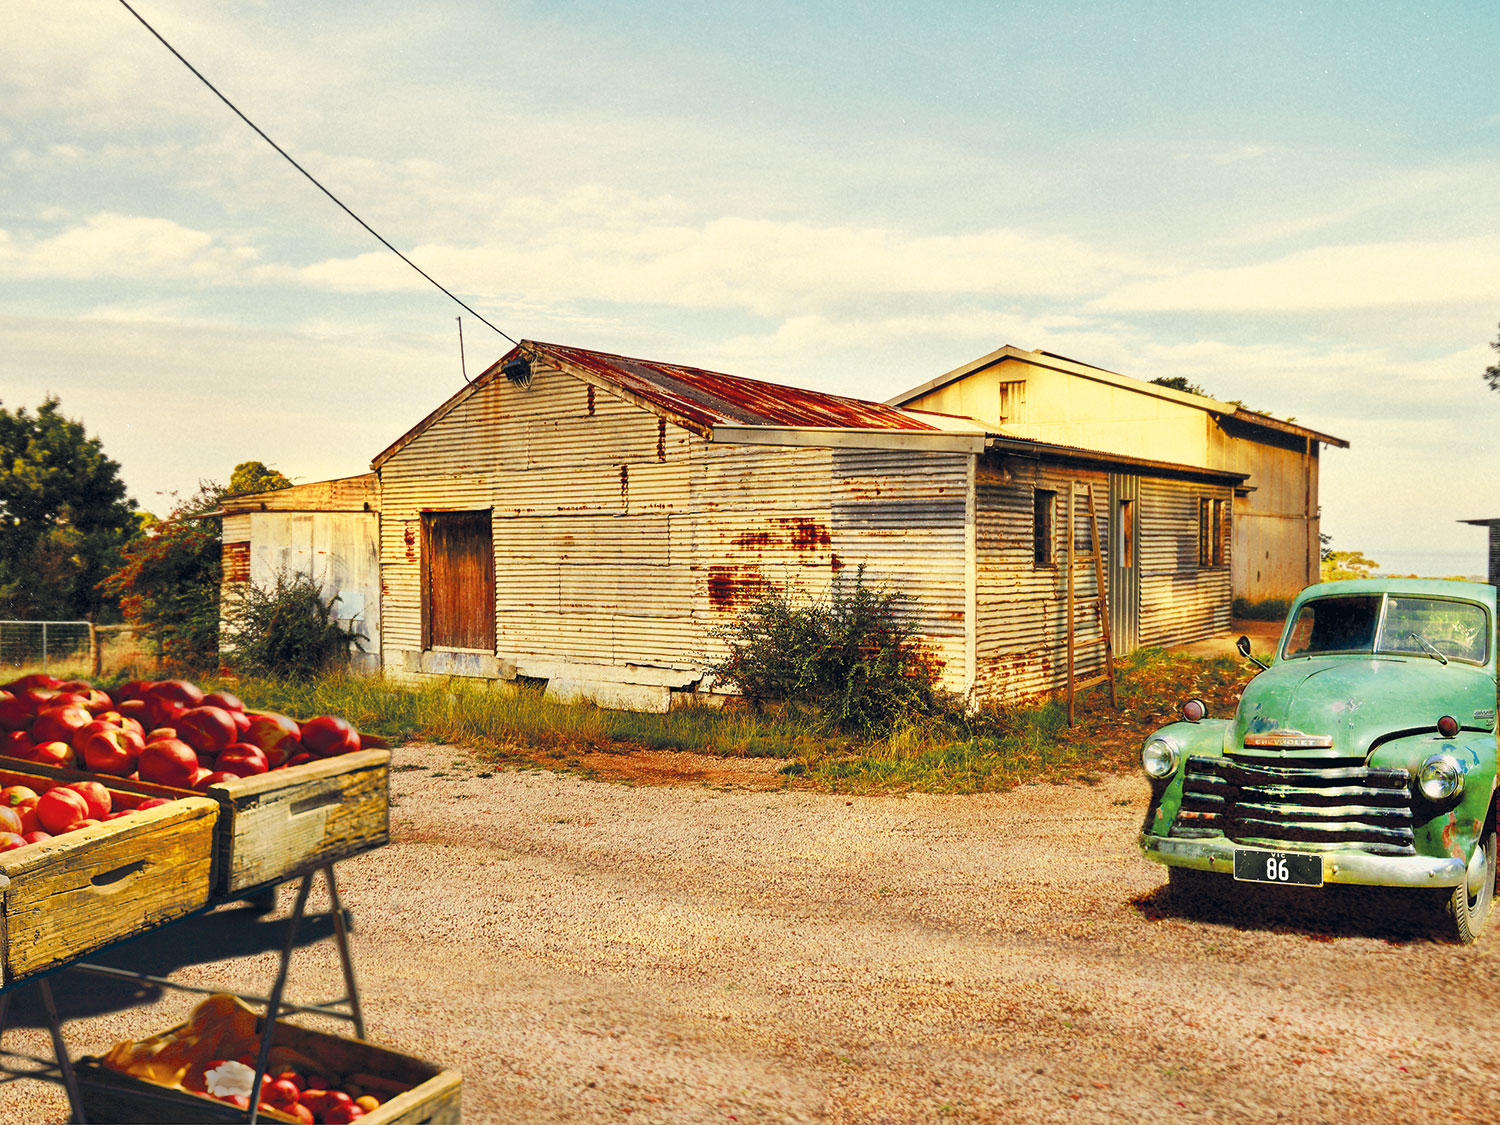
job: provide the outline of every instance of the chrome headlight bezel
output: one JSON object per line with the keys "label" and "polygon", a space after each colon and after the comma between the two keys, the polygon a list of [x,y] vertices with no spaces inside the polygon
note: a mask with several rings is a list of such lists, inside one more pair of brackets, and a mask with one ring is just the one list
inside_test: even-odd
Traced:
{"label": "chrome headlight bezel", "polygon": [[1417,783],[1422,796],[1433,802],[1450,801],[1462,794],[1464,782],[1464,772],[1455,757],[1448,754],[1436,754],[1427,758],[1418,769]]}
{"label": "chrome headlight bezel", "polygon": [[1156,734],[1147,741],[1141,753],[1142,767],[1147,776],[1156,781],[1163,781],[1169,778],[1176,772],[1182,757],[1182,748],[1176,740]]}

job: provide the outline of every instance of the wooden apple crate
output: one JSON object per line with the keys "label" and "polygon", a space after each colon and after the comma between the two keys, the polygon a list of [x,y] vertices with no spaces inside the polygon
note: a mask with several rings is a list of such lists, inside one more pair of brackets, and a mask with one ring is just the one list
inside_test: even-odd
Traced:
{"label": "wooden apple crate", "polygon": [[389,843],[389,796],[390,750],[374,747],[210,786],[206,794],[220,804],[218,894],[228,897],[345,859]]}
{"label": "wooden apple crate", "polygon": [[[190,913],[209,904],[214,884],[215,826],[221,808],[216,801],[193,794],[160,806],[0,854],[0,985],[8,987],[29,976],[67,962],[110,943]],[[48,788],[40,773],[2,769],[0,784]]]}
{"label": "wooden apple crate", "polygon": [[150,796],[207,796],[219,804],[216,897],[227,900],[389,843],[389,771],[391,754],[380,739],[363,735],[365,749],[210,786],[205,794],[104,775],[1,758],[38,775],[66,782],[89,778],[123,791]]}
{"label": "wooden apple crate", "polygon": [[[461,1121],[461,1074],[363,1040],[333,1035],[277,1020],[272,1036],[273,1046],[287,1047],[323,1065],[329,1075],[367,1074],[407,1089],[391,1096],[374,1111],[359,1118],[361,1125],[458,1125]],[[245,1121],[247,1112],[220,1100],[172,1087],[159,1085],[103,1066],[99,1057],[87,1056],[74,1063],[87,1119],[112,1122],[185,1123]],[[290,1116],[263,1109],[258,1116],[269,1120],[296,1121]]]}

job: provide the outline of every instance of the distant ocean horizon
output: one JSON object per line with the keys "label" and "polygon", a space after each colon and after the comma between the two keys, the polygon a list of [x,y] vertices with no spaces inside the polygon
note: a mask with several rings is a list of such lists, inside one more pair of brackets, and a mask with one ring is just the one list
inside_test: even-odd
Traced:
{"label": "distant ocean horizon", "polygon": [[1479,581],[1487,581],[1487,558],[1483,548],[1472,551],[1437,551],[1365,550],[1365,554],[1377,564],[1377,573],[1385,575],[1416,575],[1420,577],[1443,578],[1463,577]]}

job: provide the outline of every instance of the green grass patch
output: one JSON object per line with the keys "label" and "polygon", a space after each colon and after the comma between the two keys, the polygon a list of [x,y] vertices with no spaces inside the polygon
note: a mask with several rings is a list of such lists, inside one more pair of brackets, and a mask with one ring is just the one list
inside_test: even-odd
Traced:
{"label": "green grass patch", "polygon": [[310,680],[243,679],[226,685],[253,707],[280,711],[301,718],[323,713],[342,715],[361,729],[396,741],[423,740],[470,747],[486,760],[531,764],[547,768],[576,768],[576,754],[589,751],[624,753],[639,749],[687,751],[721,757],[784,758],[787,783],[842,792],[899,792],[970,793],[999,790],[1034,781],[1095,784],[1102,774],[1136,770],[1139,748],[1151,729],[1172,720],[1181,701],[1196,696],[1208,703],[1210,715],[1228,715],[1249,673],[1233,659],[1204,660],[1144,649],[1117,663],[1118,709],[1109,707],[1106,687],[1095,687],[1080,698],[1076,724],[1068,726],[1064,704],[1054,699],[913,719],[878,740],[830,735],[816,714],[797,708],[769,709],[688,707],[662,715],[609,711],[591,705],[555,703],[533,688],[489,689],[456,681],[409,686],[347,675],[328,675]]}

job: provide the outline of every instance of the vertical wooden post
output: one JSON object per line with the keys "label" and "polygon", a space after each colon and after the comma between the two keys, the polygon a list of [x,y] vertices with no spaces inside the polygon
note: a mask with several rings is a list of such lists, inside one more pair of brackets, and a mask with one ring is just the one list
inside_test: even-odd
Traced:
{"label": "vertical wooden post", "polygon": [[1074,721],[1075,693],[1075,590],[1074,557],[1076,526],[1076,492],[1074,484],[1070,481],[1068,504],[1067,523],[1064,533],[1065,537],[1067,573],[1066,578],[1066,606],[1067,696],[1068,722],[1071,727]]}
{"label": "vertical wooden post", "polygon": [[89,638],[89,654],[91,673],[91,678],[96,680],[101,676],[102,668],[102,650],[96,625],[94,621],[88,620]]}

